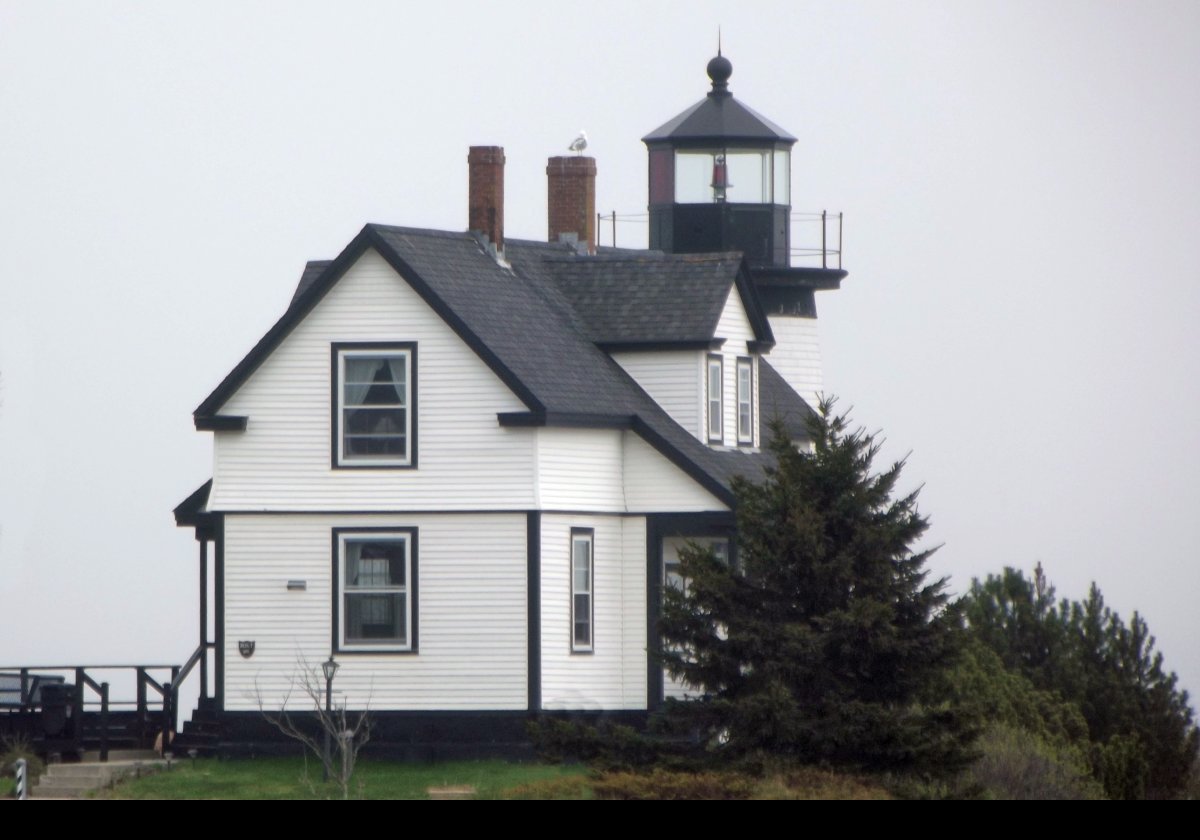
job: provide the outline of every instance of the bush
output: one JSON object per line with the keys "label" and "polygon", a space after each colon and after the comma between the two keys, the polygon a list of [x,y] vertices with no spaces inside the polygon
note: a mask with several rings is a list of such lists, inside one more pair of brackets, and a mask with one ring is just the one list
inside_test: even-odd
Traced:
{"label": "bush", "polygon": [[527,783],[503,790],[498,795],[498,799],[515,800],[575,800],[592,798],[590,781],[583,775],[573,775]]}
{"label": "bush", "polygon": [[1005,725],[997,725],[988,729],[976,744],[982,754],[966,773],[963,782],[965,789],[977,791],[983,798],[1017,800],[1063,800],[1104,799],[1103,788],[1091,775],[1086,758],[1076,748],[1053,744],[1026,730]]}
{"label": "bush", "polygon": [[593,782],[592,787],[597,798],[625,800],[725,800],[748,799],[754,795],[758,786],[757,780],[741,774],[708,772],[693,773],[677,772],[656,769],[648,773],[618,772],[605,773]]}

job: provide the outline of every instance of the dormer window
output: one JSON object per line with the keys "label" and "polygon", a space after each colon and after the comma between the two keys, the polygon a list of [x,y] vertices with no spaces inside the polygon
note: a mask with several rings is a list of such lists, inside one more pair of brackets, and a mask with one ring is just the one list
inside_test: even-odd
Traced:
{"label": "dormer window", "polygon": [[414,381],[416,346],[411,344],[336,344],[333,349],[334,467],[412,467],[416,462]]}
{"label": "dormer window", "polygon": [[723,414],[723,358],[718,355],[710,355],[707,360],[707,433],[710,444],[724,444]]}
{"label": "dormer window", "polygon": [[753,359],[746,357],[739,357],[737,361],[737,440],[739,445],[753,445],[754,441],[753,379]]}

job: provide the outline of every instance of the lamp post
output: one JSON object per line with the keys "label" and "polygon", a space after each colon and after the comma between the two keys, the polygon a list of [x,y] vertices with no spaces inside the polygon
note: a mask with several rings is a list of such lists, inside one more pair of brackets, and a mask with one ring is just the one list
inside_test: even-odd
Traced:
{"label": "lamp post", "polygon": [[331,708],[332,682],[339,666],[331,654],[321,667],[326,682],[325,703],[325,719],[322,726],[324,731],[323,780],[327,782],[329,778],[329,770],[331,758],[330,753],[330,731],[332,724]]}

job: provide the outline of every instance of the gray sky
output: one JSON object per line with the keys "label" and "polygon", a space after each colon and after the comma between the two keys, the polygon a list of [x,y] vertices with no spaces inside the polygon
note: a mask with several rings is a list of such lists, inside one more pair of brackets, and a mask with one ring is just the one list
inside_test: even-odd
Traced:
{"label": "gray sky", "polygon": [[[644,212],[646,153],[638,138],[702,97],[720,23],[735,96],[800,137],[793,156],[793,208],[846,212],[846,285],[818,297],[827,385],[865,426],[885,431],[889,458],[911,452],[906,475],[933,521],[934,569],[962,592],[972,576],[1042,561],[1059,594],[1081,599],[1093,578],[1123,616],[1140,609],[1186,687],[1200,689],[1196,475],[1200,473],[1200,348],[1192,330],[1200,314],[1200,5],[1193,2],[1126,2],[506,3],[69,3],[1,1],[0,12],[0,663],[183,660],[196,644],[196,547],[188,532],[174,529],[169,510],[211,474],[211,436],[193,431],[190,413],[283,311],[306,259],[334,257],[366,221],[458,230],[466,227],[466,149],[474,143],[505,146],[508,236],[545,237],[545,163],[585,127],[599,168],[598,201],[604,211]],[[625,228],[619,244],[644,245],[644,229]]]}

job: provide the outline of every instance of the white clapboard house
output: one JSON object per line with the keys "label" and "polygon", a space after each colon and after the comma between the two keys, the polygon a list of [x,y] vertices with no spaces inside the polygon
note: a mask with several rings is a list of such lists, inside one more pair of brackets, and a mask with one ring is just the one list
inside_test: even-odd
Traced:
{"label": "white clapboard house", "polygon": [[791,266],[790,154],[795,138],[735,100],[727,90],[731,64],[720,56],[707,66],[713,88],[704,99],[649,135],[650,250],[596,249],[595,160],[579,155],[551,158],[548,167],[549,242],[513,241],[503,231],[503,151],[495,146],[470,149],[469,231],[438,231],[369,224],[333,260],[308,263],[286,312],[194,412],[195,428],[214,434],[214,475],[175,510],[178,524],[196,529],[201,565],[201,714],[228,744],[263,735],[260,708],[312,708],[297,686],[303,670],[335,657],[335,702],[374,711],[377,737],[415,745],[518,740],[524,719],[542,712],[586,712],[638,718],[678,690],[656,662],[656,615],[680,547],[690,538],[734,552],[732,476],[761,477],[767,422],[779,415],[798,438],[822,384],[813,292],[837,287],[845,274],[821,247],[815,267]]}

